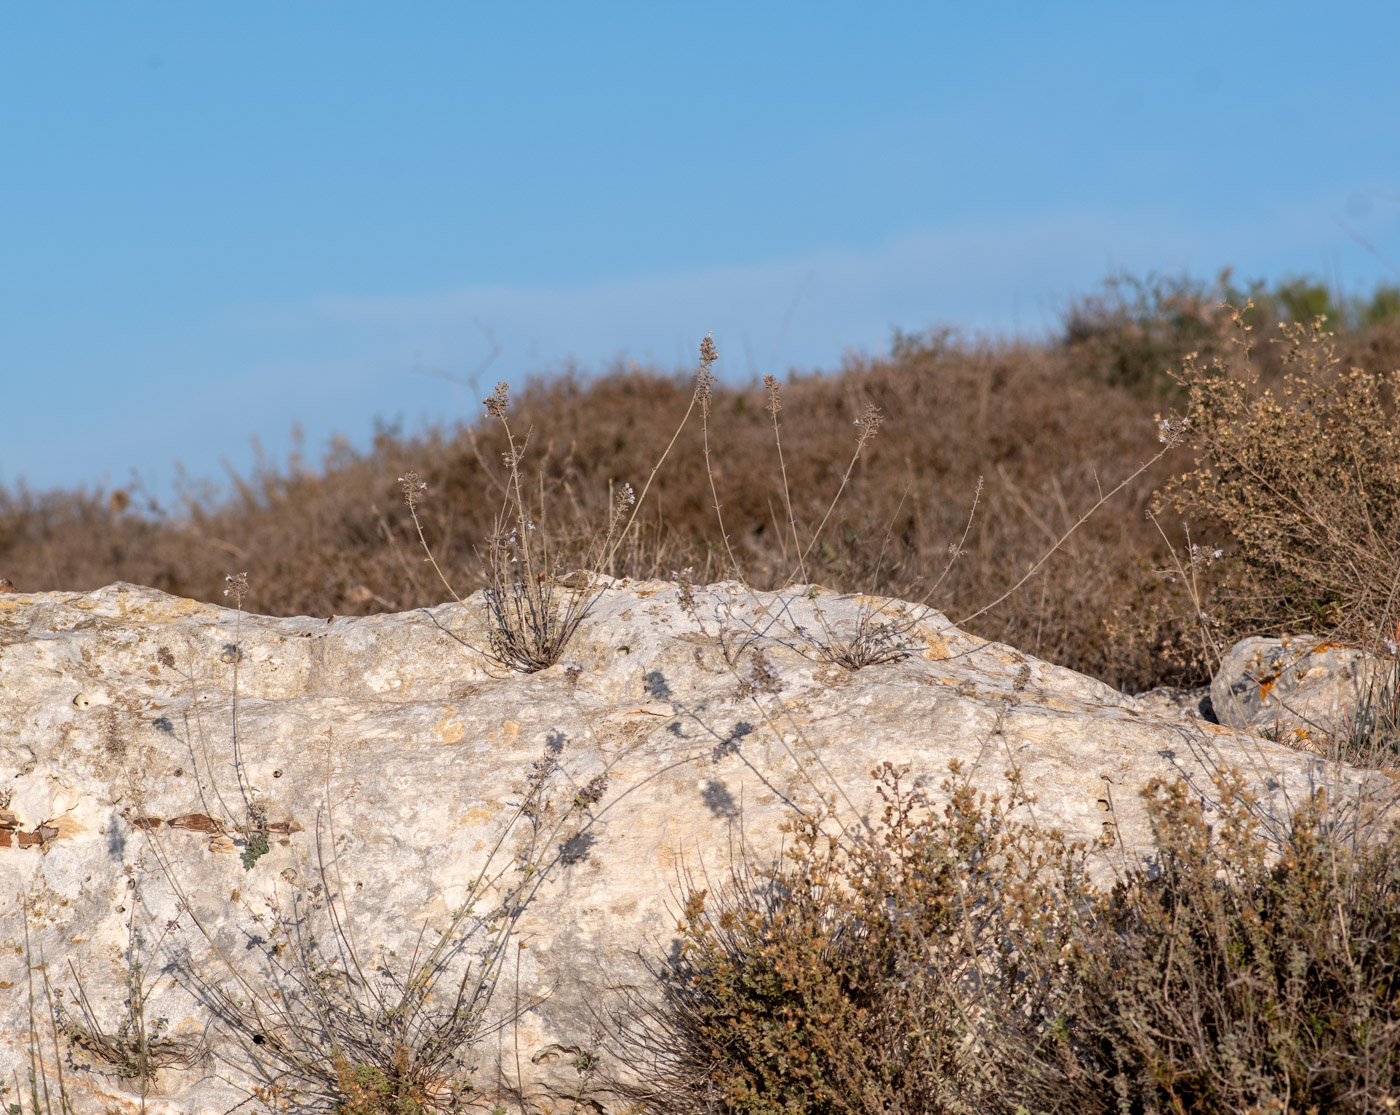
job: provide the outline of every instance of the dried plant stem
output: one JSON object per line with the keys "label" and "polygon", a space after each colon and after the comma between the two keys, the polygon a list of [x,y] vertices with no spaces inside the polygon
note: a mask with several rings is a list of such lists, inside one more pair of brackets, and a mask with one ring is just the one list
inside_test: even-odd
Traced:
{"label": "dried plant stem", "polygon": [[1029,569],[1025,574],[1000,596],[976,611],[956,621],[958,626],[962,626],[992,610],[1013,595],[1039,572],[1053,555],[1064,545],[1066,541],[1106,503],[1115,495],[1158,462],[1171,449],[1171,444],[1155,454],[1108,492],[1104,494],[1086,511],[1079,518]]}
{"label": "dried plant stem", "polygon": [[425,560],[431,564],[439,579],[453,599],[459,604],[464,603],[463,599],[458,595],[443,573],[426,541],[420,520],[416,513],[416,506],[410,504],[409,510],[421,544],[426,554]]}
{"label": "dried plant stem", "polygon": [[792,505],[789,480],[782,447],[778,414],[781,409],[780,387],[775,376],[768,375],[763,378],[768,395],[768,402],[765,408],[770,415],[780,470],[786,514],[794,545],[794,552],[798,554],[798,566],[803,583],[809,582],[805,558],[798,535],[795,516]]}
{"label": "dried plant stem", "polygon": [[735,579],[744,584],[744,579],[741,568],[733,551],[728,533],[725,527],[712,464],[708,420],[708,406],[702,409],[702,424],[703,452],[706,472],[720,534],[729,563],[731,572]]}
{"label": "dried plant stem", "polygon": [[665,449],[652,468],[623,529],[619,532],[606,553],[602,565],[609,568],[617,549],[622,545],[639,513],[652,484],[687,423],[697,404],[700,393],[698,383],[687,408]]}
{"label": "dried plant stem", "polygon": [[[848,484],[854,468],[864,448],[874,435],[882,420],[880,413],[872,404],[867,404],[861,417],[854,423],[860,427],[860,432],[854,452],[843,475],[841,483],[827,510],[807,546],[799,555],[799,567],[805,567],[805,560],[815,546]],[[791,573],[787,581],[791,584]]]}

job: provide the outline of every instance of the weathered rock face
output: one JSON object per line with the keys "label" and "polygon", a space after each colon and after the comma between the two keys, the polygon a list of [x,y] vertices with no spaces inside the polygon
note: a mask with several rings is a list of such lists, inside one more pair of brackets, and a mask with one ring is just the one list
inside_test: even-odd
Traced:
{"label": "weathered rock face", "polygon": [[1323,749],[1331,735],[1345,735],[1366,722],[1366,709],[1391,699],[1396,665],[1352,647],[1305,636],[1285,638],[1248,638],[1235,645],[1225,656],[1211,686],[1211,702],[1219,723],[1242,729],[1269,730],[1299,747]]}
{"label": "weathered rock face", "polygon": [[[1208,799],[1214,770],[1238,766],[1265,803],[1299,802],[1322,780],[1354,785],[1360,774],[1227,728],[1149,711],[1098,682],[966,634],[929,609],[817,591],[752,595],[732,584],[697,590],[692,614],[674,584],[621,582],[602,591],[559,665],[534,675],[509,674],[486,661],[482,601],[364,619],[269,618],[232,612],[121,583],[89,594],[5,595],[0,608],[0,1073],[28,1072],[27,959],[43,963],[55,995],[68,1004],[80,981],[101,1031],[118,1035],[135,932],[148,1022],[165,1018],[170,1064],[149,1087],[146,1110],[165,1114],[279,1109],[275,1026],[235,1033],[216,1009],[220,984],[236,999],[290,1002],[308,929],[327,953],[351,940],[374,987],[381,968],[403,975],[464,907],[484,917],[506,897],[518,907],[488,1015],[506,1022],[475,1049],[482,1102],[569,1102],[580,1090],[579,1058],[628,986],[645,995],[672,935],[685,878],[724,879],[738,847],[765,861],[780,847],[779,822],[827,794],[875,817],[870,769],[887,759],[936,787],[956,759],[991,791],[1013,765],[1037,797],[1036,821],[1096,839],[1112,815],[1129,857],[1146,844],[1145,816],[1136,792],[1153,775],[1185,777]],[[900,621],[909,656],[854,672],[823,660],[816,648],[830,630],[849,639],[875,607]],[[139,1086],[84,1048],[60,1042],[77,1111],[136,1111]],[[605,1082],[620,1069],[605,1057],[587,1087],[602,1110],[620,1101]],[[57,1061],[38,982],[44,1058],[52,1081]],[[448,965],[479,953],[490,934],[478,931]],[[349,928],[336,936],[327,900]]]}

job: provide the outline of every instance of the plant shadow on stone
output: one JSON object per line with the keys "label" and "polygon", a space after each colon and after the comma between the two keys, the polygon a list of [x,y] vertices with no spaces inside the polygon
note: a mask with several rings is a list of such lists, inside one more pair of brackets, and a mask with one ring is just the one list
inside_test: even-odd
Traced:
{"label": "plant shadow on stone", "polygon": [[527,1002],[503,1011],[491,1005],[519,918],[556,868],[567,868],[587,842],[591,811],[606,793],[606,774],[567,790],[568,804],[558,809],[552,801],[553,784],[562,771],[557,754],[548,747],[526,776],[523,800],[508,819],[445,926],[422,930],[407,958],[359,934],[343,877],[330,797],[316,824],[316,881],[296,878],[289,908],[270,898],[266,912],[250,912],[246,950],[257,959],[241,963],[198,914],[167,860],[167,877],[213,955],[212,967],[187,959],[187,977],[242,1048],[258,1080],[253,1096],[278,1111],[333,1111],[340,1115],[426,1115],[480,1108],[487,1092],[476,1078],[476,1047],[534,1004]]}

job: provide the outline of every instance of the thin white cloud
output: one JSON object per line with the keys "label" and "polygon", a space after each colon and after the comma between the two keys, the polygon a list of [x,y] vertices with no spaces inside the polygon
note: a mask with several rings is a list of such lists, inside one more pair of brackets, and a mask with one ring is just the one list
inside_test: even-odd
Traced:
{"label": "thin white cloud", "polygon": [[1114,269],[1188,269],[1194,262],[1190,238],[1161,217],[1102,219],[1081,213],[1017,225],[909,233],[868,250],[828,249],[785,260],[601,282],[571,289],[487,286],[412,295],[323,297],[305,309],[301,329],[329,327],[447,354],[459,346],[463,357],[487,347],[483,327],[502,345],[506,365],[554,366],[570,358],[594,367],[621,353],[666,365],[686,363],[706,330],[727,343],[730,374],[834,365],[847,348],[874,349],[885,343],[893,326],[909,330],[950,322],[975,331],[1040,332],[1052,323],[1062,299],[1089,286]]}
{"label": "thin white cloud", "polygon": [[[364,445],[374,417],[404,415],[409,424],[474,417],[478,401],[497,377],[519,385],[526,376],[576,363],[584,369],[600,369],[619,357],[667,369],[688,367],[705,332],[714,331],[724,374],[733,381],[788,368],[835,368],[848,350],[879,351],[896,327],[910,332],[946,324],[971,332],[1043,334],[1053,329],[1072,296],[1086,292],[1111,272],[1185,272],[1204,277],[1232,262],[1244,276],[1321,271],[1327,252],[1345,261],[1336,269],[1350,282],[1380,276],[1380,267],[1333,222],[1332,206],[1252,216],[1207,227],[1164,213],[1061,213],[1015,222],[910,232],[869,248],[827,248],[789,259],[604,281],[576,287],[474,286],[454,290],[360,296],[340,293],[289,304],[244,308],[203,324],[191,323],[169,355],[128,354],[147,363],[151,384],[181,382],[181,390],[144,402],[140,421],[160,434],[139,440],[114,434],[110,411],[71,414],[62,440],[34,426],[17,430],[0,455],[7,482],[22,469],[37,486],[79,484],[135,466],[159,488],[177,456],[197,476],[218,475],[221,456],[247,468],[251,435],[280,457],[293,421],[301,421],[313,460],[335,430]],[[467,389],[414,373],[415,368],[481,380]],[[181,350],[202,354],[197,365],[176,355]],[[494,343],[501,355],[483,372]]]}

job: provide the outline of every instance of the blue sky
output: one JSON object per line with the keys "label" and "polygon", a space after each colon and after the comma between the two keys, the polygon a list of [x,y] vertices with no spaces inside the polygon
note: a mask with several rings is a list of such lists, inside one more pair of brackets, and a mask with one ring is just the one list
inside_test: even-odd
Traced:
{"label": "blue sky", "polygon": [[490,385],[568,366],[597,370],[617,358],[678,367],[713,329],[728,378],[838,366],[845,350],[880,351],[895,328],[1045,333],[1069,299],[1116,270],[1323,276],[1349,291],[1397,277],[1355,238],[1400,261],[1400,4],[676,4],[264,3],[77,3],[0,6],[0,484],[36,488],[123,485],[135,467],[153,492],[167,493],[177,459],[197,478],[249,466],[252,436],[279,458],[297,421],[314,459],[335,431],[366,445],[376,416],[405,424],[474,417]]}

